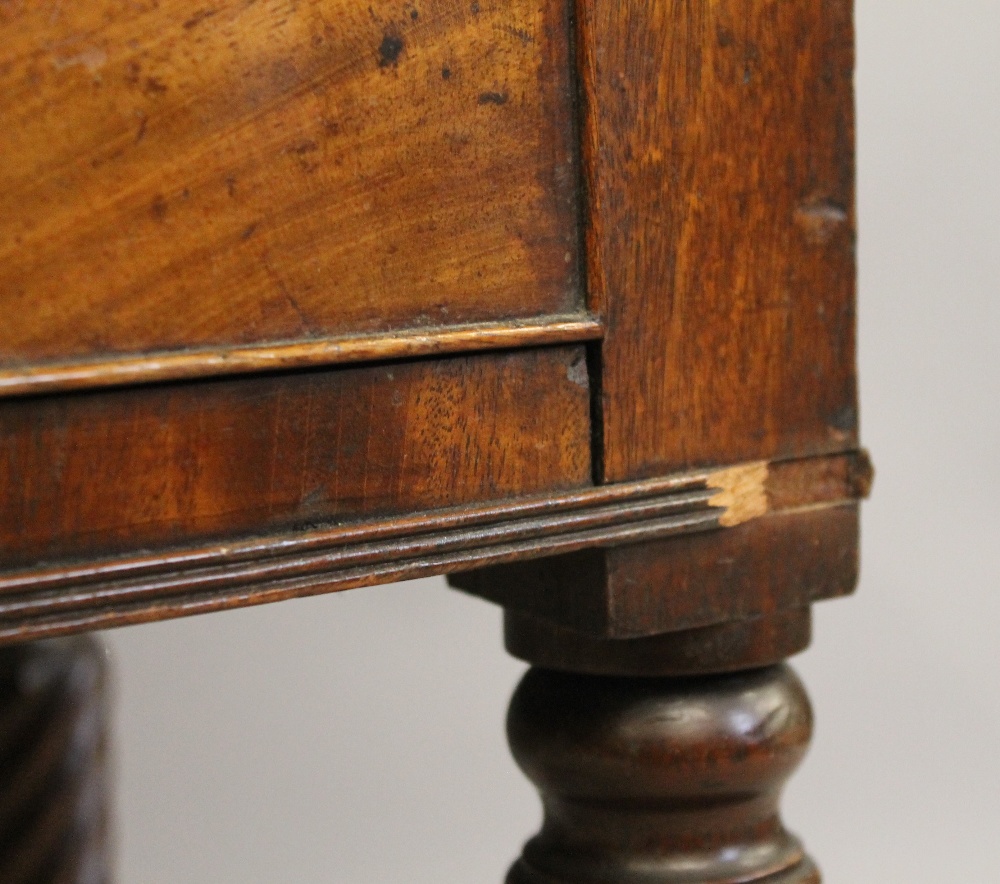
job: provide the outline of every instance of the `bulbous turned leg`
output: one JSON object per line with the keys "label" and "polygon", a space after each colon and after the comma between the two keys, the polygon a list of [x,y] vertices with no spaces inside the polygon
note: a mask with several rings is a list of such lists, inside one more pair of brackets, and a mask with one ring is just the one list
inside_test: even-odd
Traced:
{"label": "bulbous turned leg", "polygon": [[514,694],[508,720],[508,735],[516,761],[541,792],[545,822],[508,875],[507,884],[815,884],[820,877],[796,838],[783,829],[778,813],[780,788],[804,755],[811,733],[811,710],[801,682],[786,665],[777,665],[739,673],[688,678],[641,678],[575,674],[532,668]]}
{"label": "bulbous turned leg", "polygon": [[6,884],[106,884],[110,880],[107,846],[106,706],[105,665],[101,646],[90,636],[0,647],[0,880]]}

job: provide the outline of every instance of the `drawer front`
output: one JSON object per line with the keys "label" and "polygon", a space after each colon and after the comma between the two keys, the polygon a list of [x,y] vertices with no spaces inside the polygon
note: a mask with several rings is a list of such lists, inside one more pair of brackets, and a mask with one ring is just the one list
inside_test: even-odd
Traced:
{"label": "drawer front", "polygon": [[581,309],[566,3],[561,0],[423,0],[409,4],[375,0],[222,0],[209,4],[172,0],[145,5],[98,0],[75,4],[26,3],[0,8],[0,284],[5,310],[0,332],[0,374],[96,359],[293,342],[578,313]]}
{"label": "drawer front", "polygon": [[376,516],[383,516],[583,487],[591,483],[589,393],[582,346],[409,362],[379,367],[353,367],[269,377],[166,385],[0,401],[0,570],[76,558],[86,559],[134,550],[167,548]]}

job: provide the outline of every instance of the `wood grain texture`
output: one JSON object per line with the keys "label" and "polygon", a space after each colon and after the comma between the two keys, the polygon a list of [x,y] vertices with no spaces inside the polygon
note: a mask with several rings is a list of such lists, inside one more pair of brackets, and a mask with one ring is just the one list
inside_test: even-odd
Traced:
{"label": "wood grain texture", "polygon": [[348,549],[353,546],[432,538],[438,532],[468,532],[467,545],[489,541],[500,529],[514,529],[519,536],[544,537],[574,528],[624,524],[672,514],[708,516],[711,526],[718,525],[720,510],[709,503],[715,492],[708,487],[709,471],[696,471],[656,479],[523,496],[510,499],[376,518],[367,518],[276,533],[168,551],[135,551],[114,557],[73,564],[43,565],[0,574],[0,592],[14,592],[33,587],[45,588],[76,585],[114,577],[134,577],[187,569],[202,573],[219,566],[231,574],[239,565],[260,560],[275,562],[283,556],[299,556]]}
{"label": "wood grain texture", "polygon": [[854,353],[853,46],[851,0],[760,2],[753,0],[660,0],[620,3],[578,0],[579,54],[583,98],[583,165],[587,187],[587,275],[595,309],[606,311],[608,328],[601,357],[604,479],[616,481],[702,465],[796,457],[857,447]]}
{"label": "wood grain texture", "polygon": [[[551,625],[599,638],[631,639],[797,610],[815,601],[849,594],[856,584],[858,572],[858,501],[870,487],[870,467],[864,455],[823,457],[768,465],[765,492],[768,510],[749,521],[721,530],[689,532],[650,542],[641,537],[632,543],[608,544],[539,560],[516,562],[453,575],[449,579],[454,586]],[[737,472],[729,468],[708,475]],[[741,472],[752,472],[753,465],[745,465]]]}
{"label": "wood grain texture", "polygon": [[22,368],[0,368],[0,396],[25,395],[164,381],[305,368],[335,364],[388,361],[408,358],[551,345],[599,339],[604,331],[600,322],[592,316],[574,315],[565,317],[550,316],[545,319],[466,324],[300,342],[217,349],[192,349],[131,358],[96,359]]}
{"label": "wood grain texture", "polygon": [[0,364],[10,377],[27,367],[176,350],[311,341],[344,334],[571,313],[580,307],[575,149],[570,111],[569,12],[564,0],[371,0],[240,0],[62,3],[43,1],[0,6],[0,280],[5,318],[0,330]]}
{"label": "wood grain texture", "polygon": [[846,503],[835,506],[772,514],[711,536],[679,538],[672,546],[659,542],[609,550],[606,560],[609,608],[607,617],[615,635],[624,637],[654,634],[669,628],[692,628],[734,619],[738,620],[795,609],[817,601],[844,596],[853,591],[858,579],[859,504]]}
{"label": "wood grain texture", "polygon": [[[377,518],[356,518],[346,522],[208,544],[34,565],[0,572],[0,641],[18,641],[94,628],[148,621],[382,583],[572,553],[594,548],[633,544],[719,528],[726,520],[727,510],[716,506],[718,475],[741,472],[738,466],[719,471],[699,471],[656,479],[518,497],[489,504],[476,504]],[[844,468],[819,458],[816,463],[789,468],[802,475],[844,472]],[[841,500],[851,489],[831,487],[824,505]],[[578,593],[574,607],[593,603],[593,598]],[[785,505],[796,503],[786,495]]]}
{"label": "wood grain texture", "polygon": [[0,404],[0,547],[5,567],[182,544],[339,520],[396,513],[572,488],[590,484],[588,385],[581,347],[568,347],[224,381],[181,384],[62,396],[6,400]]}
{"label": "wood grain texture", "polygon": [[778,804],[782,787],[803,757],[812,732],[812,711],[803,687],[790,668],[778,666],[740,674],[689,679],[617,678],[530,669],[515,692],[508,718],[508,736],[515,760],[541,792],[545,819],[540,833],[528,842],[506,881],[512,884],[819,884],[819,875],[797,839],[781,825]]}

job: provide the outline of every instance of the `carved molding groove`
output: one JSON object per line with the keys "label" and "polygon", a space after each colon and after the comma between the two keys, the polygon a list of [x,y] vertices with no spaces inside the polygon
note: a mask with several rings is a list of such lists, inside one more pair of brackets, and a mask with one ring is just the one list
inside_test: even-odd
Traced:
{"label": "carved molding groove", "polygon": [[549,556],[586,548],[634,543],[729,527],[770,513],[843,504],[867,495],[872,470],[863,451],[791,461],[746,464],[500,503],[425,512],[405,517],[359,522],[181,550],[163,551],[99,561],[64,563],[0,574],[0,641],[8,642],[179,616]]}

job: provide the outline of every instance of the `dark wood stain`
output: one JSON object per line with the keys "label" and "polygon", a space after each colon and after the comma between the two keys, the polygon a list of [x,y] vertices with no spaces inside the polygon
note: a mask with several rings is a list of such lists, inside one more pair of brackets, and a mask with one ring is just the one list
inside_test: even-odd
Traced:
{"label": "dark wood stain", "polygon": [[[93,628],[152,619],[169,610],[190,613],[356,587],[397,579],[467,570],[472,566],[494,566],[624,544],[628,545],[717,529],[731,521],[731,512],[741,509],[737,495],[728,510],[718,506],[717,472],[693,472],[658,479],[525,496],[490,504],[480,503],[378,518],[352,518],[342,523],[228,540],[213,546],[183,545],[146,553],[33,566],[0,573],[0,639],[61,634],[87,623]],[[771,500],[781,513],[851,501],[864,487],[831,478],[863,470],[864,458],[836,457],[774,468],[782,492]],[[544,618],[559,597],[530,577],[520,581],[520,596],[495,580],[496,593],[461,575],[454,582],[508,606],[509,611],[525,610]],[[574,624],[586,623],[587,612],[606,610],[608,603],[593,575],[606,573],[604,566],[592,569],[588,581],[565,582],[573,596]],[[326,502],[317,486],[305,494],[303,504],[310,509]],[[785,644],[802,633],[783,631]],[[811,485],[809,477],[832,477]],[[187,598],[180,608],[179,591]]]}
{"label": "dark wood stain", "polygon": [[404,42],[397,36],[387,33],[383,38],[378,48],[379,58],[379,67],[387,67],[396,64],[404,48]]}
{"label": "dark wood stain", "polygon": [[778,666],[737,674],[685,679],[655,678],[617,678],[531,669],[516,690],[506,724],[513,757],[542,794],[545,818],[541,832],[525,845],[523,855],[508,875],[507,884],[656,884],[750,882],[765,884],[819,884],[819,874],[798,840],[781,825],[777,803],[783,784],[803,758],[812,733],[812,711],[802,684],[788,667]]}
{"label": "dark wood stain", "polygon": [[[807,746],[812,718],[801,684],[778,662],[809,643],[811,603],[851,592],[857,576],[858,503],[871,487],[871,465],[859,447],[854,362],[853,46],[850,0],[620,0],[389,0],[296,0],[287,3],[94,0],[70,5],[14,4],[0,28],[0,289],[5,297],[0,359],[0,643],[20,643],[0,656],[0,734],[6,785],[0,781],[0,881],[69,880],[104,868],[101,802],[76,800],[101,780],[98,685],[81,646],[23,641],[448,572],[457,586],[504,605],[507,648],[533,665],[512,702],[508,728],[515,757],[543,795],[546,822],[510,872],[507,884],[819,883],[816,868],[778,819],[777,796]],[[24,675],[34,655],[49,654],[45,685]]]}
{"label": "dark wood stain", "polygon": [[598,550],[585,551],[531,567],[527,564],[508,566],[513,570],[494,591],[512,593],[525,610],[544,613],[558,623],[596,635],[630,638],[767,615],[850,594],[857,584],[859,572],[859,501],[870,493],[873,473],[866,453],[810,458],[770,463],[765,489],[766,515],[721,532]]}
{"label": "dark wood stain", "polygon": [[481,105],[493,104],[494,105],[503,105],[507,103],[508,97],[506,93],[498,92],[484,92],[479,95],[478,102]]}
{"label": "dark wood stain", "polygon": [[332,520],[393,513],[577,487],[590,481],[588,391],[566,377],[580,348],[566,347],[503,355],[475,356],[230,381],[170,385],[70,396],[0,401],[0,543],[5,567],[67,557],[99,555]]}
{"label": "dark wood stain", "polygon": [[748,619],[730,620],[710,626],[629,639],[598,638],[508,609],[504,617],[505,648],[515,657],[546,669],[595,675],[638,677],[679,677],[736,671],[779,663],[807,648],[811,638],[811,609],[804,606]]}
{"label": "dark wood stain", "polygon": [[846,595],[854,589],[858,572],[858,499],[868,492],[870,474],[866,457],[819,458],[772,466],[765,492],[771,509],[753,520],[722,531],[678,531],[670,539],[595,547],[540,560],[514,562],[448,577],[452,585],[516,611],[566,629],[600,638],[632,639],[799,609],[816,601]]}
{"label": "dark wood stain", "polygon": [[609,550],[603,563],[606,575],[607,633],[622,637],[636,637],[677,629],[692,628],[800,608],[813,602],[844,596],[854,591],[858,576],[859,507],[855,502],[836,506],[775,513],[711,535],[689,535],[670,542],[657,542]]}

